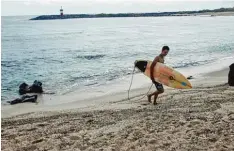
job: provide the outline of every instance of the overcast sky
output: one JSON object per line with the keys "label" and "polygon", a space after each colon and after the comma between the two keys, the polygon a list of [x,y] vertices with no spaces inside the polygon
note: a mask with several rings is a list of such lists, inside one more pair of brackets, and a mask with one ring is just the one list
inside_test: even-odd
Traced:
{"label": "overcast sky", "polygon": [[55,14],[59,14],[59,10],[62,5],[64,10],[64,14],[68,14],[91,13],[117,13],[138,12],[147,12],[170,11],[191,10],[212,9],[216,8],[225,7],[234,7],[234,1],[227,0],[219,1],[214,1],[196,0],[198,1],[190,0],[179,1],[177,0],[1,0],[2,9],[1,10],[1,15],[4,16],[27,15],[36,15]]}

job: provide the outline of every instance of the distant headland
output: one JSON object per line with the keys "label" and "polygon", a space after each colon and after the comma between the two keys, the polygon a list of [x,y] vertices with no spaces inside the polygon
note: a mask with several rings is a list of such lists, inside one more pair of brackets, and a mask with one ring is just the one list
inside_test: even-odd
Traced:
{"label": "distant headland", "polygon": [[30,19],[31,20],[48,20],[63,19],[67,19],[86,18],[98,18],[125,17],[153,17],[172,16],[184,16],[201,15],[220,16],[234,15],[234,7],[232,8],[222,8],[210,10],[206,9],[205,10],[193,11],[187,11],[169,12],[161,12],[143,13],[124,13],[108,14],[104,13],[98,14],[66,14],[64,15],[62,7],[61,7],[60,11],[60,15],[43,15]]}

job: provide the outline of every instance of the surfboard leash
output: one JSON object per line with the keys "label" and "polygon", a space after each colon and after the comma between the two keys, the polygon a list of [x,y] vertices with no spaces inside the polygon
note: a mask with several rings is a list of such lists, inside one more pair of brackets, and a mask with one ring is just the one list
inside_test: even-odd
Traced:
{"label": "surfboard leash", "polygon": [[[133,72],[132,70],[132,75],[130,85],[128,91],[128,99],[130,102],[129,93],[130,95],[130,91],[132,84],[134,75],[136,66],[134,64]],[[152,83],[148,91],[144,96],[139,99],[135,100],[138,101],[142,99],[146,96],[147,96],[151,89],[153,85],[153,83]]]}
{"label": "surfboard leash", "polygon": [[134,68],[133,68],[131,80],[130,85],[128,91],[128,100],[130,100],[129,95],[132,84],[133,80],[133,78],[135,71],[135,69],[136,67],[134,63]]}

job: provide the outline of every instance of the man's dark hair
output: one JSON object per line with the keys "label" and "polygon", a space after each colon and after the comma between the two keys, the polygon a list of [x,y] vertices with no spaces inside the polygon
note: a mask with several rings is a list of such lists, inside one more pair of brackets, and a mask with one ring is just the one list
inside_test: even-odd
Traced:
{"label": "man's dark hair", "polygon": [[163,45],[162,50],[168,50],[169,51],[170,50],[168,46],[164,46]]}

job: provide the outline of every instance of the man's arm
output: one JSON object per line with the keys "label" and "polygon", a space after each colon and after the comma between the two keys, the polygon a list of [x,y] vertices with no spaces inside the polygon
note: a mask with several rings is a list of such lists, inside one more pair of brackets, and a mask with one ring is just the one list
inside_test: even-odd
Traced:
{"label": "man's arm", "polygon": [[150,76],[153,83],[155,83],[154,76],[153,77],[154,73],[154,68],[157,62],[159,62],[159,60],[158,56],[156,57],[155,58],[152,63],[150,67]]}

